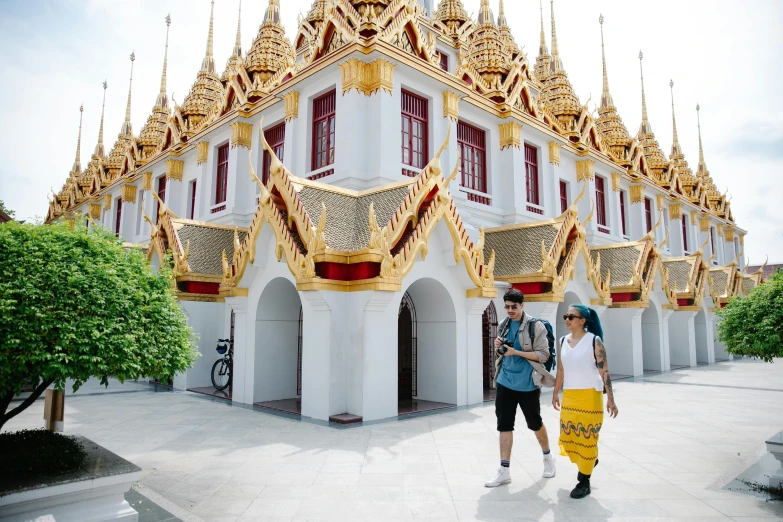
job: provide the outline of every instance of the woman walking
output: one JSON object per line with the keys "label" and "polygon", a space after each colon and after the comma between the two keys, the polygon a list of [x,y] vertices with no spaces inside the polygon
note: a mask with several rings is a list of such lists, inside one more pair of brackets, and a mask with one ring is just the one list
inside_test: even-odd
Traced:
{"label": "woman walking", "polygon": [[[578,467],[578,484],[570,493],[571,498],[580,499],[590,494],[590,478],[594,468],[598,463],[598,440],[603,420],[603,401],[602,392],[607,394],[606,412],[614,419],[619,412],[615,404],[606,351],[602,339],[603,333],[597,311],[580,304],[570,307],[564,318],[566,327],[572,333],[560,339],[556,380],[552,402],[554,408],[560,412],[560,433],[559,444],[561,455],[569,457]],[[558,393],[563,388],[562,408]]]}

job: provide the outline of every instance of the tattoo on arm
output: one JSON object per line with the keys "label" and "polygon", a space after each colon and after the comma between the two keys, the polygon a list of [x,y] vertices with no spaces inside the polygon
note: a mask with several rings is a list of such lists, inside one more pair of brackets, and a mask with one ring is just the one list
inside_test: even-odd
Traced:
{"label": "tattoo on arm", "polygon": [[595,345],[595,350],[596,366],[599,370],[604,383],[607,395],[611,398],[613,398],[613,390],[608,365],[608,359],[605,347],[600,338],[596,338]]}
{"label": "tattoo on arm", "polygon": [[607,393],[608,396],[613,399],[613,390],[610,376],[607,372],[604,375],[604,380]]}

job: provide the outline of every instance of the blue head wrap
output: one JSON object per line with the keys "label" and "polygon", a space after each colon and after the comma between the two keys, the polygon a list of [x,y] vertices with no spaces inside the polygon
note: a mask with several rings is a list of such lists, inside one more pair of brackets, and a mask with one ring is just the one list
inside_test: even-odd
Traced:
{"label": "blue head wrap", "polygon": [[603,330],[597,312],[591,308],[581,304],[572,304],[571,308],[578,310],[581,316],[586,319],[585,330],[597,336],[603,340]]}

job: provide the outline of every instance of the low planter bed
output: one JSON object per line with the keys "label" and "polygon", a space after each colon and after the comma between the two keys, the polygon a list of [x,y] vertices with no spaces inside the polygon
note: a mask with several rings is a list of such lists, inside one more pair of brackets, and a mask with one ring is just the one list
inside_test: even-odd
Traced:
{"label": "low planter bed", "polygon": [[0,522],[27,522],[46,517],[61,522],[100,522],[109,521],[138,522],[138,513],[124,500],[124,495],[140,477],[140,468],[84,437],[74,437],[66,443],[63,436],[36,432],[26,432],[19,443],[20,453],[26,452],[25,445],[41,443],[39,450],[24,459],[20,458],[8,447],[9,437],[21,435],[5,433],[0,436],[4,438],[0,461],[4,476],[0,478]]}

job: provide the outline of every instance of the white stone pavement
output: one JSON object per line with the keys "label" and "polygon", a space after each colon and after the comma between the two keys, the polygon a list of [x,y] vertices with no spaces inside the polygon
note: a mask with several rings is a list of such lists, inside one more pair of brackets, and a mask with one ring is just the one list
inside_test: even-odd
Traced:
{"label": "white stone pavement", "polygon": [[[175,504],[182,519],[226,522],[247,521],[364,520],[375,521],[409,519],[502,521],[509,520],[601,521],[608,520],[660,521],[685,520],[689,522],[783,520],[783,504],[720,489],[761,456],[766,438],[783,429],[783,360],[770,364],[742,360],[648,377],[645,381],[621,381],[614,384],[621,416],[614,420],[606,418],[600,441],[600,464],[594,474],[592,496],[575,502],[567,495],[575,483],[576,467],[559,455],[557,478],[541,479],[541,455],[531,432],[518,428],[513,452],[511,485],[489,491],[482,485],[499,464],[493,404],[423,417],[339,430],[241,408],[188,393],[155,393],[145,384],[112,384],[108,391],[129,392],[96,394],[93,382],[80,394],[66,396],[66,432],[82,434],[144,468],[142,486],[156,498]],[[43,402],[39,402],[7,425],[10,430],[41,426]],[[542,411],[554,446],[558,430],[558,416],[549,403],[551,395],[542,396]]]}

